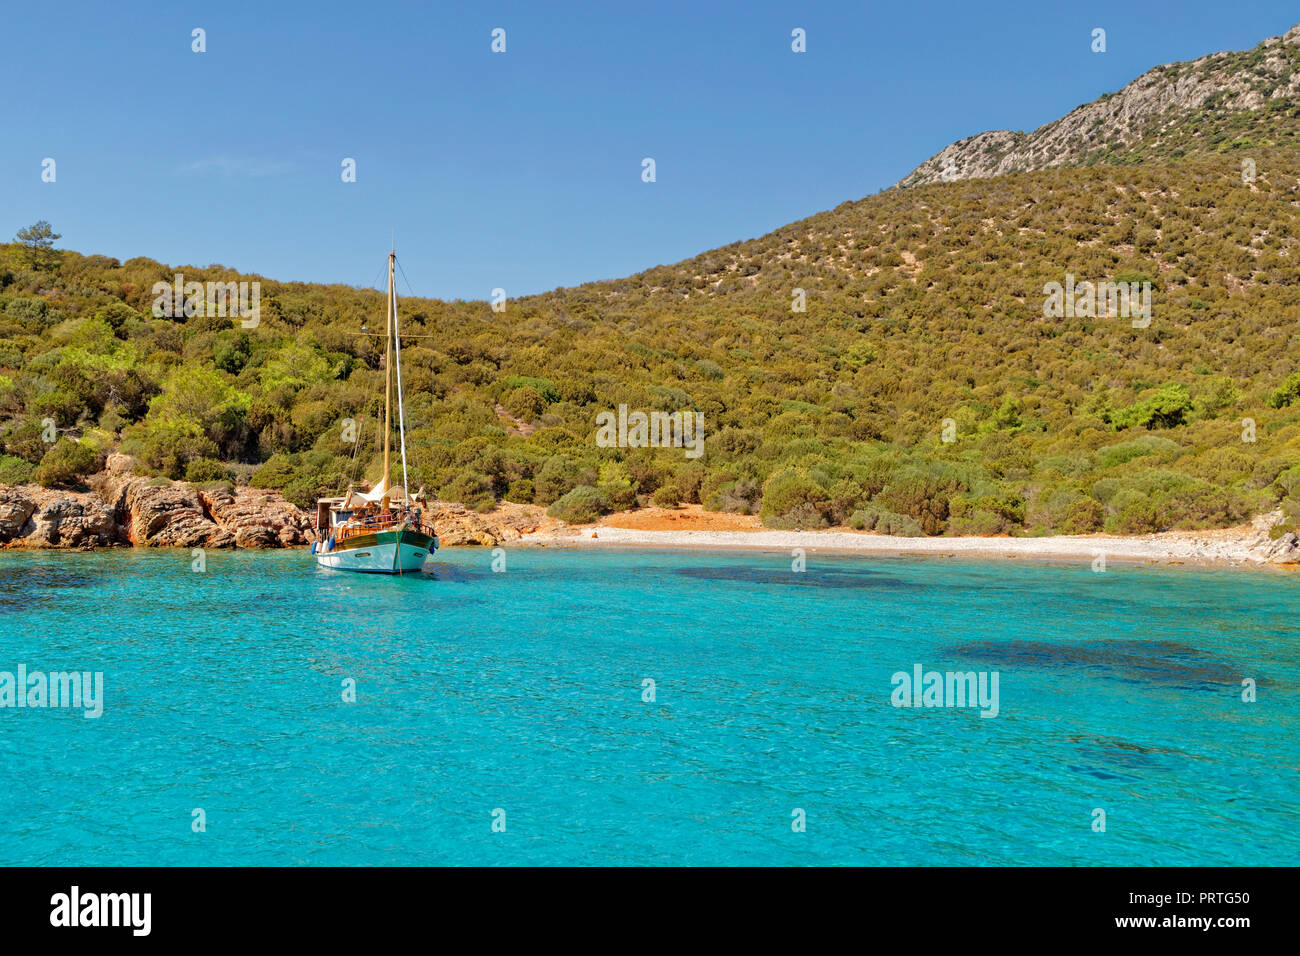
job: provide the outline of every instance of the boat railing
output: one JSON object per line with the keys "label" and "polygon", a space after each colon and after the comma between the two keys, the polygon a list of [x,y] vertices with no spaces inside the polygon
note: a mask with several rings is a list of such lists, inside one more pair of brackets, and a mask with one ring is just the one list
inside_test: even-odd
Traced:
{"label": "boat railing", "polygon": [[335,540],[341,540],[362,535],[371,534],[389,530],[403,524],[412,530],[431,534],[433,531],[426,531],[424,516],[417,514],[401,514],[389,512],[375,515],[355,516],[335,531]]}

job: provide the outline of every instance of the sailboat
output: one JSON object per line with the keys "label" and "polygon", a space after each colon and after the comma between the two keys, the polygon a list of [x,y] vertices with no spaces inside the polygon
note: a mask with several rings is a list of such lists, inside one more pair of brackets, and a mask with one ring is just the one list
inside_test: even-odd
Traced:
{"label": "sailboat", "polygon": [[[397,304],[394,285],[395,252],[390,252],[388,260],[388,283],[385,362],[385,397],[383,475],[371,490],[362,493],[350,486],[344,496],[318,499],[316,520],[317,540],[311,547],[318,564],[327,568],[361,572],[395,574],[418,571],[439,545],[437,534],[422,507],[422,492],[413,499],[407,492],[407,472]],[[396,384],[399,441],[402,469],[402,484],[393,486],[390,467],[391,421],[394,386]]]}

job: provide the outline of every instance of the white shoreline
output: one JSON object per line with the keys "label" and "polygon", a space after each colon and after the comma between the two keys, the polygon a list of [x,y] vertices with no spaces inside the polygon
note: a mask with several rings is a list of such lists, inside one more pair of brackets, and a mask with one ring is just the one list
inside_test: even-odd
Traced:
{"label": "white shoreline", "polygon": [[596,525],[525,534],[513,544],[526,546],[598,548],[607,547],[639,547],[669,549],[791,551],[797,549],[867,555],[968,557],[1019,560],[1080,561],[1091,564],[1100,553],[1107,561],[1287,569],[1287,564],[1271,560],[1274,545],[1257,526],[1225,531],[1183,532],[1136,536],[964,537],[908,538],[842,531],[775,531],[637,530]]}

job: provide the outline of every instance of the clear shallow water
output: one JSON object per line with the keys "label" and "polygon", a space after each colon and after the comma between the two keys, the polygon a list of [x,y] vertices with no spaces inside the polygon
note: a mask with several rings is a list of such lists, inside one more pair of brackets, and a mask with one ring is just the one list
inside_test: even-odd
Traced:
{"label": "clear shallow water", "polygon": [[[807,572],[791,573],[789,555],[509,549],[506,573],[492,573],[490,550],[444,549],[425,575],[398,580],[318,570],[305,552],[209,553],[207,573],[192,573],[189,552],[0,553],[0,670],[103,670],[106,705],[97,721],[72,710],[0,709],[0,864],[95,864],[1295,864],[1300,861],[1300,660],[1295,634],[1300,579],[1263,573],[1058,565],[809,556]],[[986,720],[973,709],[892,708],[892,673],[925,669],[999,671],[1000,716]],[[1259,680],[1258,703],[1241,703],[1241,677]],[[193,808],[206,810],[207,833],[191,833]],[[807,811],[807,833],[791,832],[793,808]],[[1095,807],[1107,811],[1107,833],[1090,831]],[[357,680],[357,703],[342,702],[343,679]],[[642,702],[642,679],[656,681],[656,703]],[[506,810],[506,832],[491,832],[494,809]]]}

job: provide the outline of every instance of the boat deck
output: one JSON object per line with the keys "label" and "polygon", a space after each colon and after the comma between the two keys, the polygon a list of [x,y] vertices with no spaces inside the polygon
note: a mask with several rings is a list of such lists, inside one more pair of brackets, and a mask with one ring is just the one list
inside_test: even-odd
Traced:
{"label": "boat deck", "polygon": [[408,529],[430,535],[435,534],[432,525],[424,516],[419,514],[386,512],[381,514],[366,516],[356,516],[332,530],[336,541],[342,541],[353,537],[391,530],[405,524]]}

